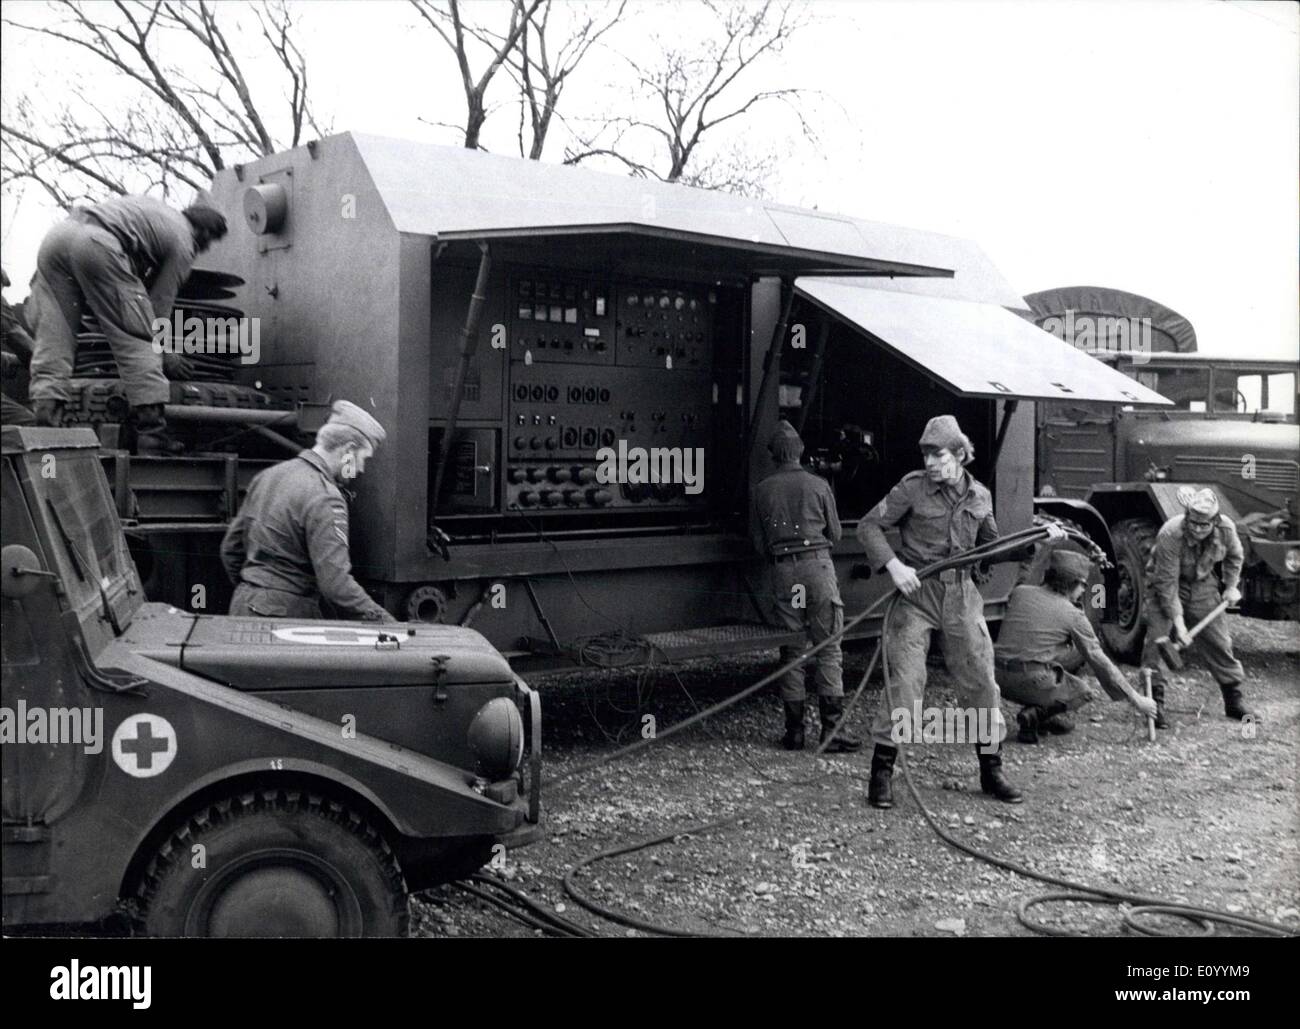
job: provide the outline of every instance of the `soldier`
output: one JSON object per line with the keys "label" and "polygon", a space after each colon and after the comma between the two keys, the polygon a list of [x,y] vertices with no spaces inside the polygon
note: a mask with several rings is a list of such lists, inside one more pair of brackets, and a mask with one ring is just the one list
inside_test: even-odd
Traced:
{"label": "soldier", "polygon": [[[857,535],[874,570],[886,569],[902,597],[895,607],[886,644],[891,673],[892,697],[883,695],[873,726],[874,749],[868,800],[876,808],[892,808],[892,771],[897,752],[892,735],[894,705],[909,712],[922,701],[926,679],[926,657],[932,631],[940,633],[945,664],[965,702],[989,720],[993,737],[977,746],[982,791],[1008,803],[1021,803],[1023,794],[1003,775],[999,745],[1006,734],[995,677],[993,647],[983,615],[983,602],[968,565],[921,581],[915,570],[995,540],[999,534],[989,490],[970,475],[964,467],[974,461],[973,446],[952,415],[931,418],[919,440],[926,470],[909,473],[858,524]],[[895,526],[900,531],[901,547],[896,555],[883,534]],[[1052,526],[1049,539],[1064,539],[1064,531]]]}
{"label": "soldier", "polygon": [[[0,295],[0,357],[3,363],[4,392],[0,394],[0,422],[9,425],[35,425],[33,413],[23,402],[26,398],[27,371],[33,351],[33,341],[6,298]],[[11,284],[7,273],[0,267],[0,284],[7,289]]]}
{"label": "soldier", "polygon": [[[76,336],[86,307],[93,314],[110,345],[133,414],[139,454],[175,454],[183,448],[167,434],[163,406],[172,399],[161,350],[154,347],[153,319],[169,317],[176,293],[189,274],[194,259],[227,233],[225,217],[210,207],[196,205],[179,212],[160,201],[144,196],[118,196],[87,208],[78,208],[46,234],[39,251],[28,315],[35,337],[30,386],[37,425],[58,425],[62,422],[76,350]],[[182,356],[168,353],[168,364],[176,377],[184,377],[187,363]]]}
{"label": "soldier", "polygon": [[1074,729],[1067,715],[1097,696],[1088,681],[1077,674],[1085,663],[1096,673],[1102,690],[1112,700],[1126,699],[1144,716],[1155,717],[1156,703],[1138,694],[1104,652],[1088,618],[1078,606],[1093,567],[1087,555],[1059,548],[1052,550],[1043,586],[1021,585],[1013,589],[994,650],[997,678],[1003,697],[1025,706],[1017,715],[1020,743],[1038,743],[1040,727],[1060,734]]}
{"label": "soldier", "polygon": [[[803,630],[814,645],[843,630],[843,608],[830,551],[842,534],[832,490],[825,480],[803,469],[799,463],[804,445],[793,425],[781,419],[767,445],[778,468],[752,490],[749,523],[753,546],[770,564],[776,616],[781,626],[792,631]],[[817,653],[814,676],[818,695],[822,742],[834,731],[843,714],[842,656],[838,639]],[[797,666],[782,677],[780,684],[785,716],[784,749],[797,751],[804,748],[805,669]],[[826,749],[835,753],[856,752],[862,741],[841,729]],[[794,660],[802,651],[795,645],[781,648],[782,663]]]}
{"label": "soldier", "polygon": [[317,432],[315,447],[255,475],[238,515],[229,526],[221,546],[222,561],[235,588],[229,614],[271,617],[319,618],[322,595],[345,616],[371,621],[390,620],[387,611],[371,599],[350,573],[348,510],[336,481],[345,481],[361,474],[375,447],[387,437],[383,427],[358,406],[342,400],[334,402],[330,418]]}
{"label": "soldier", "polygon": [[[1220,513],[1219,497],[1209,488],[1194,491],[1187,487],[1179,496],[1186,512],[1167,521],[1160,529],[1147,566],[1147,585],[1152,601],[1148,606],[1146,640],[1142,657],[1143,667],[1153,669],[1153,695],[1158,705],[1157,728],[1169,727],[1164,705],[1166,679],[1156,640],[1167,635],[1176,643],[1187,644],[1188,622],[1196,623],[1222,601],[1237,605],[1242,596],[1238,586],[1245,556],[1234,523]],[[1206,625],[1196,638],[1223,696],[1225,716],[1240,720],[1252,714],[1244,705],[1240,688],[1245,676],[1243,667],[1233,654],[1231,637],[1222,616]],[[1222,594],[1216,576],[1215,565],[1222,565]]]}

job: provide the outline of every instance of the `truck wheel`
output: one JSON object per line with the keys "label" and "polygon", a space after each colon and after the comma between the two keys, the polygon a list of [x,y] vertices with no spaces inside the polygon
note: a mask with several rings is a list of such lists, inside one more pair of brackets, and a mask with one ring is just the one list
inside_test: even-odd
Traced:
{"label": "truck wheel", "polygon": [[1145,617],[1147,604],[1145,570],[1159,528],[1154,523],[1145,519],[1127,519],[1117,523],[1111,531],[1116,555],[1118,586],[1116,621],[1102,624],[1102,636],[1108,648],[1116,658],[1131,662],[1140,660],[1146,628]]}
{"label": "truck wheel", "polygon": [[138,887],[138,928],[150,936],[213,937],[316,937],[405,936],[408,926],[406,885],[393,853],[382,837],[355,812],[322,796],[289,789],[269,789],[240,795],[210,806],[190,818],[152,857]]}

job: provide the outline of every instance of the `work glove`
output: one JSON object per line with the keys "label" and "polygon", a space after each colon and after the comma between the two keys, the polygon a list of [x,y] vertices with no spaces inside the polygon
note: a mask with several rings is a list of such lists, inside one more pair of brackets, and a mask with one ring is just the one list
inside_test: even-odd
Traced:
{"label": "work glove", "polygon": [[1222,600],[1227,601],[1230,606],[1234,606],[1240,603],[1242,596],[1241,591],[1235,587],[1224,590],[1222,596]]}

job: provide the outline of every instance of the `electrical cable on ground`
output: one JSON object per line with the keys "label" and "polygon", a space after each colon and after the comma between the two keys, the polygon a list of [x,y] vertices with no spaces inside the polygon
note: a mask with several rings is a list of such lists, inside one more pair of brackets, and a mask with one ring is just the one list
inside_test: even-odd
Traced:
{"label": "electrical cable on ground", "polygon": [[[1268,936],[1295,937],[1298,932],[1281,924],[1200,906],[1171,903],[1163,899],[1090,885],[1036,871],[981,850],[950,835],[937,823],[912,779],[903,747],[898,748],[898,765],[912,797],[932,831],[949,846],[966,855],[1012,873],[1070,891],[1032,896],[1019,904],[1017,919],[1029,930],[1055,935],[1078,935],[1031,920],[1026,913],[1029,908],[1056,900],[1119,905],[1125,925],[1144,935],[1165,935],[1137,921],[1154,914],[1181,918],[1203,928],[1213,921]],[[560,775],[552,784],[567,781],[647,747],[729,708],[803,663],[832,642],[838,640],[888,600],[880,637],[868,668],[838,724],[843,725],[866,684],[877,658],[881,658],[885,704],[889,704],[893,694],[886,644],[891,616],[902,594],[893,589],[850,620],[839,631],[745,689],[673,725],[650,739],[643,739]],[[574,886],[578,871],[600,860],[665,843],[689,833],[700,833],[738,820],[746,815],[736,814],[724,820],[688,829],[677,829],[640,843],[606,850],[580,862],[565,876],[564,887],[576,903],[599,915],[640,930],[666,936],[693,936],[706,935],[631,918],[588,899]],[[1047,536],[1046,528],[1035,526],[918,570],[918,578],[925,579],[944,571],[1001,556]],[[833,738],[832,733],[815,752],[819,755]]]}

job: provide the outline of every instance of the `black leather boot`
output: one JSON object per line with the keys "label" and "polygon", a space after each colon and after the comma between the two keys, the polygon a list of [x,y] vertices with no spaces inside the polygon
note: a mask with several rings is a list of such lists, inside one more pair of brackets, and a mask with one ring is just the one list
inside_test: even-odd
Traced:
{"label": "black leather boot", "polygon": [[150,404],[133,407],[133,414],[136,438],[134,452],[138,455],[161,456],[176,456],[184,451],[184,445],[170,436],[167,430],[162,404]]}
{"label": "black leather boot", "polygon": [[1042,708],[1040,715],[1040,723],[1042,728],[1056,735],[1062,735],[1073,731],[1077,725],[1068,713],[1068,709],[1065,704],[1057,702]]}
{"label": "black leather boot", "polygon": [[[820,742],[824,743],[839,724],[843,715],[843,697],[819,696],[819,711],[821,726]],[[824,753],[855,753],[862,748],[862,740],[841,727],[825,749]]]}
{"label": "black leather boot", "polygon": [[882,809],[888,809],[893,807],[892,782],[892,774],[897,752],[897,748],[877,743],[875,746],[872,759],[870,783],[868,793],[868,801],[871,806]]}
{"label": "black leather boot", "polygon": [[784,701],[785,723],[785,733],[782,743],[784,749],[794,751],[803,750],[805,743],[804,716],[805,712],[805,701]]}
{"label": "black leather boot", "polygon": [[1040,742],[1039,719],[1040,708],[1033,706],[1026,706],[1017,714],[1018,734],[1018,742],[1026,744],[1036,744]]}
{"label": "black leather boot", "polygon": [[1170,729],[1170,723],[1166,717],[1165,700],[1165,689],[1164,682],[1153,678],[1152,683],[1152,699],[1156,702],[1157,710],[1154,720],[1155,729],[1164,730]]}
{"label": "black leather boot", "polygon": [[1014,804],[1023,802],[1023,794],[1003,775],[1000,751],[985,753],[982,746],[976,746],[980,768],[980,777],[981,787],[984,793],[991,795],[1004,802]]}
{"label": "black leather boot", "polygon": [[1232,719],[1241,720],[1248,716],[1254,717],[1252,712],[1245,707],[1239,684],[1220,685],[1224,701],[1225,716]]}
{"label": "black leather boot", "polygon": [[62,424],[65,402],[57,399],[38,399],[33,402],[33,412],[36,426],[58,427]]}

